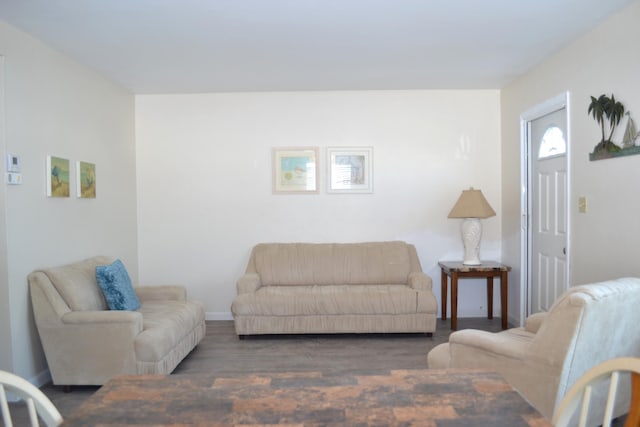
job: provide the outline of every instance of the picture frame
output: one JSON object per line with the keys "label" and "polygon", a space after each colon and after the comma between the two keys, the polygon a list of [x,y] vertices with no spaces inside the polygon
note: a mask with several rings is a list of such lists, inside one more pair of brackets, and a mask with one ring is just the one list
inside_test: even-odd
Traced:
{"label": "picture frame", "polygon": [[96,164],[82,161],[76,161],[76,192],[78,198],[96,198]]}
{"label": "picture frame", "polygon": [[328,147],[327,152],[328,176],[327,193],[373,193],[373,147]]}
{"label": "picture frame", "polygon": [[70,163],[69,159],[48,155],[46,156],[46,189],[48,197],[57,198],[70,197]]}
{"label": "picture frame", "polygon": [[277,194],[281,193],[296,194],[315,194],[319,193],[319,152],[318,147],[276,147],[272,149],[273,165],[273,193]]}

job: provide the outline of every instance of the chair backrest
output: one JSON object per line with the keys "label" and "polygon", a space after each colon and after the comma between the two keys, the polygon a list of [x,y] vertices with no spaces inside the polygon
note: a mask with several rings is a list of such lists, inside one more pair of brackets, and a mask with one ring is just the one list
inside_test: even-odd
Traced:
{"label": "chair backrest", "polygon": [[8,391],[17,395],[25,401],[29,414],[31,426],[39,426],[38,416],[43,420],[47,427],[52,427],[59,426],[63,420],[62,416],[53,404],[41,390],[22,378],[14,374],[4,371],[0,371],[0,407],[2,414],[5,427],[13,427],[7,396]]}
{"label": "chair backrest", "polygon": [[[531,344],[527,357],[536,372],[541,372],[552,381],[534,403],[550,416],[573,384],[591,368],[607,360],[622,357],[640,357],[640,299],[640,278],[620,278],[613,280],[572,287],[563,294],[552,306]],[[556,391],[553,396],[550,390]]]}
{"label": "chair backrest", "polygon": [[[615,358],[600,364],[587,371],[568,391],[554,413],[552,424],[557,427],[563,427],[574,424],[577,408],[580,404],[580,409],[578,421],[578,426],[583,427],[589,425],[601,425],[605,427],[609,427],[614,416],[614,408],[617,400],[619,388],[631,388],[630,410],[625,427],[637,427],[640,423],[640,358]],[[620,384],[621,376],[631,373],[632,378],[631,385]],[[604,415],[602,419],[593,419],[594,412],[601,413],[602,409],[595,411],[595,407],[604,409]]]}

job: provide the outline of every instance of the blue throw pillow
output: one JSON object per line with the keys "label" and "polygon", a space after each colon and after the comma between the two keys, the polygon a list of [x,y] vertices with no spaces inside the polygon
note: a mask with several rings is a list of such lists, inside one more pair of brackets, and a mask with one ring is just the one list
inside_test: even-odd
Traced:
{"label": "blue throw pillow", "polygon": [[140,303],[134,290],[129,276],[123,263],[118,259],[109,265],[99,266],[96,267],[96,279],[105,297],[108,307],[112,310],[136,310],[140,307]]}

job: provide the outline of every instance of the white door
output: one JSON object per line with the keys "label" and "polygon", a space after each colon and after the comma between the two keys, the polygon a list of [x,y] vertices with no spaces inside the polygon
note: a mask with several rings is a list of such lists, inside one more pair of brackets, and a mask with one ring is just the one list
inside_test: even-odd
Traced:
{"label": "white door", "polygon": [[567,289],[568,279],[567,263],[568,217],[567,201],[568,196],[567,151],[567,113],[565,107],[530,121],[530,172],[529,188],[530,242],[529,270],[530,274],[528,314],[544,311],[548,310],[559,295]]}

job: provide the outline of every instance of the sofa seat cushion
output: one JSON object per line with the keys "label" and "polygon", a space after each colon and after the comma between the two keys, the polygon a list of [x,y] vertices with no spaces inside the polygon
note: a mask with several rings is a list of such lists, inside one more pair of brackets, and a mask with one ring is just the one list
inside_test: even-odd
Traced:
{"label": "sofa seat cushion", "polygon": [[435,313],[436,305],[431,293],[419,292],[405,285],[346,285],[294,286],[270,286],[262,287],[255,292],[238,295],[232,306],[233,314],[237,316],[304,316],[308,315],[385,314],[416,314],[420,308],[426,312]]}
{"label": "sofa seat cushion", "polygon": [[195,328],[204,321],[204,310],[201,304],[195,301],[144,301],[139,310],[143,315],[143,330],[135,339],[134,345],[137,360],[148,362],[159,361],[181,342]]}

